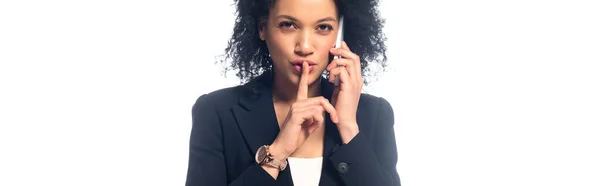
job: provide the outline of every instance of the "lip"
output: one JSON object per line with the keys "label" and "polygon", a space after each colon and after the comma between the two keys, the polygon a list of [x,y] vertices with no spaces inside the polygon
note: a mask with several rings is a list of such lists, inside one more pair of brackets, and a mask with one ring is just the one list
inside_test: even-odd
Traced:
{"label": "lip", "polygon": [[317,63],[311,60],[307,59],[295,59],[297,60],[293,60],[292,63],[294,65],[300,65],[300,67],[305,60],[310,66],[317,65]]}
{"label": "lip", "polygon": [[301,73],[302,73],[302,66],[303,62],[307,62],[309,66],[309,72],[311,72],[317,64],[317,63],[311,60],[307,59],[296,59],[291,62],[293,67],[296,72]]}

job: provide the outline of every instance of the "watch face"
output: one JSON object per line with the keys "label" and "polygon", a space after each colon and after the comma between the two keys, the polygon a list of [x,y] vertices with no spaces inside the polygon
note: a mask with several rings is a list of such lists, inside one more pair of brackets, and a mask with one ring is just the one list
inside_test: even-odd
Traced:
{"label": "watch face", "polygon": [[257,163],[260,164],[261,164],[266,157],[267,155],[267,151],[265,146],[261,146],[257,151],[256,156],[255,158]]}

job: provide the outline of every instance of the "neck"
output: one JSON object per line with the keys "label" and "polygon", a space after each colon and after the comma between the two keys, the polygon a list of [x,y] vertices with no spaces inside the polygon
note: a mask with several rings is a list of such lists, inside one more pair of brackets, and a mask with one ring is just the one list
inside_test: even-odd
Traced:
{"label": "neck", "polygon": [[[297,97],[298,88],[298,84],[290,83],[287,78],[273,78],[273,90],[272,88],[274,102],[282,102],[287,104],[291,104],[295,102]],[[319,96],[320,94],[320,79],[318,79],[314,82],[308,85],[308,98]]]}

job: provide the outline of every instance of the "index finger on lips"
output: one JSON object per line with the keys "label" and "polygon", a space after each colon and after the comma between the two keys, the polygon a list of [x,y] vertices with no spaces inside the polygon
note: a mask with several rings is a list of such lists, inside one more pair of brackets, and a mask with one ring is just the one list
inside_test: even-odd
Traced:
{"label": "index finger on lips", "polygon": [[302,74],[300,78],[299,83],[297,97],[298,100],[307,99],[308,95],[308,86],[309,66],[307,62],[303,62],[302,67]]}

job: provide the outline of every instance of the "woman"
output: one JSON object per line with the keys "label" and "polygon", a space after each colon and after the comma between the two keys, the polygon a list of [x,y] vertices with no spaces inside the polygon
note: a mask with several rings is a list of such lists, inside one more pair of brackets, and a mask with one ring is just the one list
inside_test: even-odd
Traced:
{"label": "woman", "polygon": [[[193,125],[190,142],[189,165],[186,186],[263,185],[346,185],[350,186],[367,185],[373,186],[380,185],[390,186],[401,185],[396,168],[397,154],[393,127],[394,119],[392,107],[385,99],[361,93],[364,73],[369,62],[378,62],[384,66],[386,59],[381,28],[383,22],[376,11],[377,1],[358,0],[237,0],[237,17],[232,38],[227,48],[227,57],[232,59],[231,67],[243,81],[250,81],[239,86],[219,90],[199,97],[193,108]],[[333,48],[338,30],[339,15],[344,15],[344,28],[345,41],[339,49]],[[339,78],[339,87],[333,84],[334,79]],[[333,61],[331,56],[342,56]]]}

